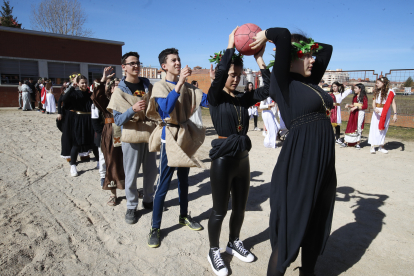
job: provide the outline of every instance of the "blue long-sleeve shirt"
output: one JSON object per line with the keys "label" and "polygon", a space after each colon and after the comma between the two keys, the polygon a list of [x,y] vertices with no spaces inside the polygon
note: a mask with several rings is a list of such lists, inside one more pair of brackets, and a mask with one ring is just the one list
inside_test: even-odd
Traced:
{"label": "blue long-sleeve shirt", "polygon": [[[180,95],[180,94],[175,91],[175,89],[173,89],[168,95],[166,98],[157,98],[155,99],[158,105],[158,110],[157,110],[160,115],[161,119],[164,121],[165,118],[170,118],[169,114],[174,110],[175,106],[176,103]],[[208,107],[207,94],[203,94],[200,106]],[[161,141],[165,143],[165,125],[163,128],[161,137]],[[172,82],[167,80],[165,81],[175,85],[178,83],[176,82]]]}

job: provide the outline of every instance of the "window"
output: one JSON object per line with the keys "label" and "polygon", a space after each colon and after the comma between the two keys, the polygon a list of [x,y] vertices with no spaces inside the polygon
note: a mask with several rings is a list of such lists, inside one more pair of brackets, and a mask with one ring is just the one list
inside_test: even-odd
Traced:
{"label": "window", "polygon": [[67,63],[48,62],[48,76],[51,80],[54,86],[55,85],[61,85],[65,82],[69,82],[69,76],[73,73],[79,73],[80,71],[80,64],[68,63]]}
{"label": "window", "polygon": [[1,84],[18,84],[19,80],[23,81],[33,78],[35,82],[38,77],[38,62],[29,60],[7,59],[0,59],[0,68]]}
{"label": "window", "polygon": [[[88,65],[88,73],[89,85],[92,85],[94,80],[94,79],[98,79],[98,81],[100,81],[103,75],[103,69],[108,66],[95,65]],[[115,68],[112,69],[114,69],[112,73],[116,72],[115,71]]]}

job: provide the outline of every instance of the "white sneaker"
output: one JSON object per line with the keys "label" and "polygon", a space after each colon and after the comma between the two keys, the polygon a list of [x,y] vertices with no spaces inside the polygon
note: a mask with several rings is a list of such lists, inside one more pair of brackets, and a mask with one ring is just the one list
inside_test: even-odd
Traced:
{"label": "white sneaker", "polygon": [[242,241],[241,241],[237,238],[233,243],[229,241],[227,247],[226,246],[226,251],[228,254],[236,256],[239,259],[244,262],[251,262],[254,260],[254,256],[249,251],[244,248]]}
{"label": "white sneaker", "polygon": [[339,137],[336,141],[337,144],[341,145],[342,143],[341,139]]}
{"label": "white sneaker", "polygon": [[266,136],[266,131],[263,131],[262,134],[264,136]]}
{"label": "white sneaker", "polygon": [[77,170],[76,165],[71,165],[71,169],[70,170],[71,176],[75,177],[79,175],[78,174]]}
{"label": "white sneaker", "polygon": [[219,276],[227,276],[228,274],[228,270],[223,261],[221,257],[220,250],[219,248],[211,248],[209,251],[207,258],[211,266],[214,273]]}
{"label": "white sneaker", "polygon": [[361,148],[359,144],[358,144],[354,147],[358,150],[362,149]]}
{"label": "white sneaker", "polygon": [[380,147],[378,151],[385,154],[389,154],[387,153],[389,152],[382,147]]}
{"label": "white sneaker", "polygon": [[376,152],[374,147],[371,147],[370,152],[371,154],[375,154]]}
{"label": "white sneaker", "polygon": [[253,130],[257,131],[261,131],[261,129],[257,127]]}

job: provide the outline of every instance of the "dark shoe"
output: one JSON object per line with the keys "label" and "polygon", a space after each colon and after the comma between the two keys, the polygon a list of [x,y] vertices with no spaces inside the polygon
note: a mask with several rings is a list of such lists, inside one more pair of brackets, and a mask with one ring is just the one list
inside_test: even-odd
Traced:
{"label": "dark shoe", "polygon": [[226,248],[226,251],[228,254],[236,256],[237,258],[244,262],[251,262],[254,260],[254,256],[249,251],[244,248],[242,241],[241,242],[238,238],[233,241],[234,242],[229,241]]}
{"label": "dark shoe", "polygon": [[18,109],[22,109],[20,106]]}
{"label": "dark shoe", "polygon": [[188,226],[190,229],[195,231],[202,230],[203,228],[200,224],[193,219],[192,219],[190,215],[185,216],[187,217],[182,217],[180,214],[179,219],[179,224]]}
{"label": "dark shoe", "polygon": [[134,209],[127,209],[127,211],[125,217],[125,222],[129,224],[133,224],[137,223],[138,219],[138,217],[136,213],[136,210]]}
{"label": "dark shoe", "polygon": [[[303,271],[301,267],[296,267],[299,268],[299,276],[315,276],[315,274],[313,273],[307,273]],[[296,271],[296,268],[295,269]]]}
{"label": "dark shoe", "polygon": [[154,248],[159,247],[160,243],[160,229],[156,228],[151,228],[150,232],[148,236],[148,245],[149,247]]}
{"label": "dark shoe", "polygon": [[144,202],[143,200],[142,204],[143,208],[150,210],[153,210],[153,201],[151,202]]}
{"label": "dark shoe", "polygon": [[217,248],[211,248],[207,257],[208,260],[211,266],[214,273],[219,276],[227,276],[228,274],[228,270],[224,263],[222,257],[221,259],[220,249],[216,247]]}

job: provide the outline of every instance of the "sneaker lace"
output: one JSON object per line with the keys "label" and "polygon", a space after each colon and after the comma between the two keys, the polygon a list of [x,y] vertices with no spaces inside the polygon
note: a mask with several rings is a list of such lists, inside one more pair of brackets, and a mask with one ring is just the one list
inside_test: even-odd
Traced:
{"label": "sneaker lace", "polygon": [[243,255],[246,255],[250,252],[244,248],[242,241],[241,241],[238,239],[237,238],[234,242],[234,244],[237,248]]}
{"label": "sneaker lace", "polygon": [[221,257],[220,251],[219,247],[218,249],[214,249],[213,252],[213,259],[214,257],[213,261],[215,265],[217,268],[224,267],[224,263]]}

